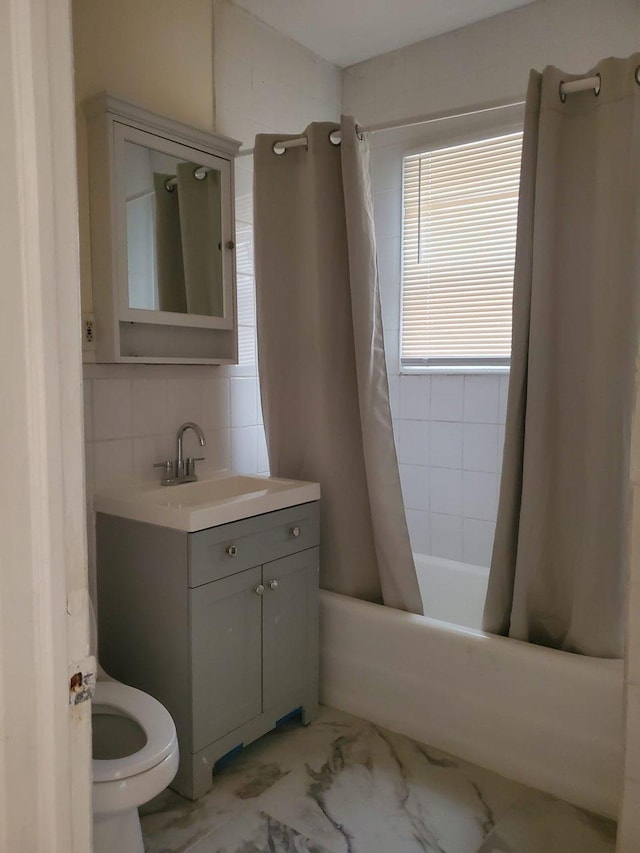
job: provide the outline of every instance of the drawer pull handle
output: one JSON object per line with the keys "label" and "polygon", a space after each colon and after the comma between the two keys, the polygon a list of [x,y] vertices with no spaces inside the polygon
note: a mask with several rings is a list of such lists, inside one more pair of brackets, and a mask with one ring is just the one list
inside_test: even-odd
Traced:
{"label": "drawer pull handle", "polygon": [[273,579],[266,582],[266,584],[271,590],[275,590],[278,588],[279,584],[277,580]]}
{"label": "drawer pull handle", "polygon": [[253,591],[258,595],[261,596],[264,594],[265,588],[262,584],[260,584],[255,587]]}
{"label": "drawer pull handle", "polygon": [[236,545],[231,545],[226,548],[226,553],[229,557],[233,557],[237,556],[238,552],[238,549]]}
{"label": "drawer pull handle", "polygon": [[291,527],[289,531],[290,535],[295,538],[299,536],[301,532],[300,527],[296,525],[296,526]]}

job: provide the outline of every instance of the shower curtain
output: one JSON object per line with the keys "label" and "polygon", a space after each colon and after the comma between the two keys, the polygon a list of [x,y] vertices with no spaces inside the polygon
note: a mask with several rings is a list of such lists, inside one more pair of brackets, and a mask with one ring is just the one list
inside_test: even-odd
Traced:
{"label": "shower curtain", "polygon": [[185,313],[187,309],[184,274],[184,265],[182,245],[180,237],[180,213],[177,191],[170,192],[165,188],[166,181],[175,176],[169,174],[153,173],[155,213],[154,221],[155,231],[155,248],[158,300],[158,310]]}
{"label": "shower curtain", "polygon": [[196,165],[186,162],[177,164],[177,192],[180,214],[180,230],[184,267],[184,277],[186,297],[186,308],[188,313],[218,317],[223,315],[223,307],[221,225],[221,196],[220,173],[214,169],[208,170],[204,179],[199,180],[195,176]]}
{"label": "shower curtain", "polygon": [[497,525],[484,618],[485,630],[527,641],[592,656],[615,658],[623,657],[630,441],[634,393],[634,367],[638,341],[640,201],[640,57],[640,53],[627,60],[607,59],[588,74],[601,75],[600,93],[590,90],[560,97],[560,81],[574,79],[554,68],[531,74],[527,98],[515,273],[512,355],[504,456]]}
{"label": "shower curtain", "polygon": [[256,137],[254,195],[259,368],[265,426],[271,471],[274,476],[316,481],[321,484],[321,587],[330,590],[421,614],[422,604],[405,521],[390,413],[379,298],[367,143],[358,138],[352,118],[342,118],[342,145],[336,146],[329,140],[334,124],[315,123],[306,128],[307,148],[291,148],[279,156],[273,152],[273,143],[287,137],[262,135]]}

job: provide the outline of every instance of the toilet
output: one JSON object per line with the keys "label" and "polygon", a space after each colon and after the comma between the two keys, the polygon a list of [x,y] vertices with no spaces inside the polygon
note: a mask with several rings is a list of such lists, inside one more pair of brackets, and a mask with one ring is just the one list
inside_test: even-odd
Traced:
{"label": "toilet", "polygon": [[[93,811],[94,853],[144,853],[138,807],[152,799],[171,783],[178,770],[179,752],[175,727],[172,717],[160,702],[144,692],[113,680],[98,665],[98,680],[92,705],[93,751]],[[95,638],[95,620],[93,614],[92,634]]]}

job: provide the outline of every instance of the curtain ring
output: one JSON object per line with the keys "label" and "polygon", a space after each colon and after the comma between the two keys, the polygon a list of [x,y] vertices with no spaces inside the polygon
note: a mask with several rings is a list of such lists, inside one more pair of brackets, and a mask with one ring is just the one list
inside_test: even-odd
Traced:
{"label": "curtain ring", "polygon": [[602,74],[598,73],[595,75],[598,79],[598,83],[594,88],[594,93],[596,97],[600,94],[602,87],[602,80],[601,75]]}
{"label": "curtain ring", "polygon": [[559,97],[562,103],[566,103],[566,95],[563,91],[563,87],[565,82],[564,80],[561,80],[559,84],[558,93],[559,91]]}
{"label": "curtain ring", "polygon": [[328,138],[331,144],[338,147],[341,143],[341,137],[339,128],[333,130],[328,133]]}
{"label": "curtain ring", "polygon": [[286,152],[286,148],[283,146],[281,142],[275,141],[272,147],[273,153],[279,156],[282,155]]}

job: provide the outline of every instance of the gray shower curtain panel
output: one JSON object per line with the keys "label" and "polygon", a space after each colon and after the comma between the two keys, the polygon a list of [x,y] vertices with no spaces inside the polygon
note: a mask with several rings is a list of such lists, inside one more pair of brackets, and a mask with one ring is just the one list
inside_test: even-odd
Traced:
{"label": "gray shower curtain panel", "polygon": [[316,123],[306,128],[307,148],[291,148],[278,157],[272,145],[285,136],[258,135],[255,150],[255,242],[259,368],[264,417],[271,472],[276,476],[318,481],[322,490],[321,585],[327,589],[418,613],[423,611],[404,515],[390,413],[379,300],[367,145],[357,137],[353,119],[342,119],[342,145],[333,145],[328,137],[335,124]]}
{"label": "gray shower curtain panel", "polygon": [[531,74],[527,98],[515,273],[512,356],[503,466],[496,535],[484,619],[486,631],[590,656],[621,658],[624,650],[629,469],[640,290],[640,87],[637,80],[640,53],[627,60],[607,59],[587,74],[601,74],[601,93],[591,90],[560,97],[560,81],[574,79],[552,67]]}

